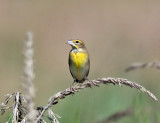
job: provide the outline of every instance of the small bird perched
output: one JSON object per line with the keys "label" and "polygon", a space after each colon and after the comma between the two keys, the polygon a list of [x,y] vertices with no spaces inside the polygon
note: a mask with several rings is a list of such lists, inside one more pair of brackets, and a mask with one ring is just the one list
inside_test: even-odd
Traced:
{"label": "small bird perched", "polygon": [[74,82],[76,82],[81,83],[85,81],[86,80],[89,73],[90,66],[89,55],[87,50],[83,41],[79,40],[71,40],[67,41],[67,44],[71,45],[72,47],[71,51],[69,53],[69,66],[70,72],[74,80],[72,84],[71,85],[71,89]]}

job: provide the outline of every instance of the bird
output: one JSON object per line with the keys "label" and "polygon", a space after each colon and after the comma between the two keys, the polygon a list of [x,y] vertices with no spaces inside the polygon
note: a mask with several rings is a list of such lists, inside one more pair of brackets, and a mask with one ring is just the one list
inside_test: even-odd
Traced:
{"label": "bird", "polygon": [[69,55],[68,61],[70,72],[74,80],[73,81],[70,87],[71,90],[72,88],[72,87],[75,82],[79,83],[83,83],[86,79],[87,80],[89,79],[87,78],[89,73],[90,67],[90,63],[89,54],[86,47],[84,42],[80,40],[69,40],[68,39],[67,44],[71,45],[72,49],[70,50]]}

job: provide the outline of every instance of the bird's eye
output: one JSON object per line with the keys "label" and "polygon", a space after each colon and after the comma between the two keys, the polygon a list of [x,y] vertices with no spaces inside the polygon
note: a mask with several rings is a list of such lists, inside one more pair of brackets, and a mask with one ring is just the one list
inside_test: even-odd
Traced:
{"label": "bird's eye", "polygon": [[76,41],[76,43],[79,43],[79,41]]}

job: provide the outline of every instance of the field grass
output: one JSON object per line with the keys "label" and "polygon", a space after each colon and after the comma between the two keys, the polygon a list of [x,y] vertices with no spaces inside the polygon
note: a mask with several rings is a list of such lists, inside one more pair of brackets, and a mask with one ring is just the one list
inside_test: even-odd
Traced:
{"label": "field grass", "polygon": [[[151,61],[160,61],[159,57],[160,47],[160,37],[159,33],[160,29],[159,23],[160,21],[159,10],[160,1],[156,0],[142,1],[91,1],[60,1],[52,0],[27,1],[0,1],[0,13],[1,17],[0,22],[0,79],[0,104],[5,99],[4,95],[14,93],[15,91],[24,92],[22,88],[22,77],[24,72],[23,68],[24,66],[23,62],[24,58],[22,52],[24,48],[24,41],[26,37],[25,33],[29,30],[32,30],[34,35],[34,43],[33,45],[35,53],[33,57],[36,77],[34,81],[35,93],[35,97],[33,100],[35,106],[46,106],[49,98],[58,92],[67,88],[71,84],[72,80],[68,67],[68,55],[70,48],[64,43],[70,39],[80,39],[84,41],[90,54],[91,68],[89,75],[89,79],[93,80],[93,79],[106,77],[125,78],[129,80],[134,81],[148,89],[160,100],[160,73],[159,69],[148,68],[136,70],[126,73],[123,71],[131,64],[137,62],[142,63],[140,67],[143,67],[144,63],[155,63]],[[110,84],[106,85],[99,85],[102,87],[95,87],[82,90],[74,95],[70,95],[52,107],[52,111],[62,117],[57,119],[62,123],[101,123],[118,112],[122,112],[129,108],[132,110],[131,114],[118,119],[118,120],[112,122],[121,123],[135,122],[140,123],[160,123],[160,105],[143,93],[139,93],[136,89],[132,89],[124,86],[120,87]],[[12,110],[7,110],[5,114],[0,116],[0,123],[3,123],[11,117]],[[10,100],[9,105],[12,105],[13,100]]]}

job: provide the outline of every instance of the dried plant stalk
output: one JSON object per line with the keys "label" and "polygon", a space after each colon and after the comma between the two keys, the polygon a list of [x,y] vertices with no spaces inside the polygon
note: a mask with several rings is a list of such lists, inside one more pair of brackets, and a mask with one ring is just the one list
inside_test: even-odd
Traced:
{"label": "dried plant stalk", "polygon": [[[6,110],[13,108],[11,109],[13,110],[11,115],[8,121],[9,122],[12,118],[12,123],[17,123],[22,122],[23,119],[26,115],[27,110],[26,109],[23,105],[22,103],[25,102],[23,95],[19,92],[14,92],[16,93],[10,94],[5,95],[7,96],[4,102],[0,104],[0,110],[1,114],[3,114],[7,111]],[[13,98],[13,105],[11,106],[7,106],[8,103],[11,98]]]}
{"label": "dried plant stalk", "polygon": [[27,38],[29,38],[25,41],[25,45],[24,54],[25,58],[24,63],[25,63],[24,72],[24,83],[23,87],[24,91],[24,95],[27,102],[27,107],[28,111],[27,118],[26,117],[27,121],[27,122],[32,123],[36,122],[35,121],[36,115],[36,111],[34,109],[34,104],[33,100],[35,96],[35,91],[33,83],[33,81],[35,77],[34,70],[33,61],[34,49],[32,48],[33,44],[33,36],[32,32],[28,32],[27,34]]}
{"label": "dried plant stalk", "polygon": [[14,101],[13,112],[13,116],[12,123],[18,123],[21,118],[19,117],[21,116],[20,109],[21,104],[20,97],[20,93],[18,92],[15,93]]}
{"label": "dried plant stalk", "polygon": [[128,108],[128,109],[118,112],[115,113],[108,117],[108,118],[101,121],[96,122],[98,123],[113,123],[118,120],[126,116],[128,116],[132,114],[133,112],[131,108]]}
{"label": "dried plant stalk", "polygon": [[67,88],[66,90],[58,92],[58,93],[54,95],[49,99],[48,104],[44,107],[43,108],[38,118],[37,117],[37,122],[39,121],[45,112],[47,110],[54,105],[58,103],[60,99],[64,99],[66,96],[75,94],[77,92],[83,89],[90,87],[95,86],[99,87],[101,83],[102,84],[110,84],[119,85],[121,86],[122,84],[128,86],[132,88],[135,88],[145,93],[154,100],[158,102],[159,102],[155,95],[150,92],[150,91],[146,89],[142,86],[134,82],[128,81],[127,79],[119,78],[112,78],[108,77],[110,78],[103,78],[95,80],[90,80],[83,83],[80,83],[74,86],[72,91],[70,88]]}
{"label": "dried plant stalk", "polygon": [[[4,114],[6,110],[12,108],[14,106],[7,106],[8,103],[11,98],[14,94],[6,94],[6,98],[5,101],[0,104],[0,111],[2,116]],[[15,101],[14,99],[13,103]]]}
{"label": "dried plant stalk", "polygon": [[160,70],[160,62],[156,61],[152,61],[154,62],[149,62],[139,63],[135,63],[128,67],[125,71],[128,72],[136,69],[149,68],[155,68]]}

